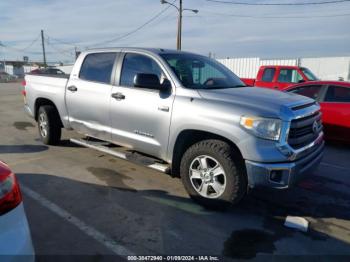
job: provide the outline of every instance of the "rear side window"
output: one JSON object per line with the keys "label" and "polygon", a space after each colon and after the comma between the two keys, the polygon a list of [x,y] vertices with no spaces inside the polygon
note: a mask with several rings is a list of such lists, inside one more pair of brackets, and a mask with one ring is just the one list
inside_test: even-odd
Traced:
{"label": "rear side window", "polygon": [[273,79],[275,74],[276,69],[272,68],[266,68],[264,71],[262,78],[262,81],[267,82],[272,82]]}
{"label": "rear side window", "polygon": [[306,96],[313,99],[317,100],[319,96],[321,90],[321,86],[319,85],[311,85],[309,86],[305,86],[296,88],[290,91],[290,92],[305,96]]}
{"label": "rear side window", "polygon": [[86,56],[82,65],[79,76],[81,79],[91,81],[110,84],[111,79],[111,75],[114,63],[116,57],[116,53],[93,53],[95,54],[90,54]]}
{"label": "rear side window", "polygon": [[350,101],[350,88],[343,87],[339,86],[329,86],[325,98],[325,102],[345,102],[349,103]]}

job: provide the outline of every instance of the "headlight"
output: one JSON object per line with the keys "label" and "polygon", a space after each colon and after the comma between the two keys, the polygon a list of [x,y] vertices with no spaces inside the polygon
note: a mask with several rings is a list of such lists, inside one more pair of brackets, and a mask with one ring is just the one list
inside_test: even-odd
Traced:
{"label": "headlight", "polygon": [[267,118],[253,117],[242,116],[240,120],[240,125],[251,132],[256,136],[264,139],[273,140],[279,140],[280,137],[282,121],[278,119]]}

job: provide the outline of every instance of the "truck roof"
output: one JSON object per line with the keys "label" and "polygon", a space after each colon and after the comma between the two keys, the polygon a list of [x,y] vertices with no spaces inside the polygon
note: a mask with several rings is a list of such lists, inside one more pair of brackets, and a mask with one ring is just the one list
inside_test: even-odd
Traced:
{"label": "truck roof", "polygon": [[289,69],[293,69],[304,68],[300,66],[286,65],[263,65],[259,67],[261,68],[259,69],[270,68],[276,68]]}
{"label": "truck roof", "polygon": [[190,54],[191,52],[175,50],[174,49],[156,48],[152,48],[134,47],[113,47],[109,48],[99,48],[89,49],[85,51],[81,52],[84,53],[105,52],[109,52],[134,51],[140,51],[157,54],[168,53],[166,54],[173,53],[171,54],[180,53],[186,53]]}

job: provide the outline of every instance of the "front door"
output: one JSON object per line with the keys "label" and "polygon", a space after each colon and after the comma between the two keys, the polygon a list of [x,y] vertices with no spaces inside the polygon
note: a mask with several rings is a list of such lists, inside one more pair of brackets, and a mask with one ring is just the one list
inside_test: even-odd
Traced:
{"label": "front door", "polygon": [[327,137],[338,140],[343,140],[350,141],[349,135],[350,133],[350,88],[339,86],[329,86],[323,102],[322,101],[321,105],[323,116],[323,120],[325,128],[325,133]]}
{"label": "front door", "polygon": [[152,57],[136,53],[126,53],[123,60],[120,78],[119,85],[113,86],[111,100],[111,114],[112,140],[121,145],[161,158],[165,158],[167,149],[172,108],[174,97],[174,90],[171,92],[164,92],[157,90],[134,87],[134,78],[138,73],[156,74],[161,82],[166,78],[163,70],[161,64]]}

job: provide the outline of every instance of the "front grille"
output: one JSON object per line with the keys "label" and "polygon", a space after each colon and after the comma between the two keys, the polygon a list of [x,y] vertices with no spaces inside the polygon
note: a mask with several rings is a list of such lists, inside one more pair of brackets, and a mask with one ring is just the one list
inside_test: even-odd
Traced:
{"label": "front grille", "polygon": [[[319,111],[309,116],[297,119],[292,120],[289,132],[288,141],[289,144],[292,148],[297,149],[301,148],[313,142],[319,135],[322,130],[322,122],[321,117],[322,115],[320,111]],[[315,122],[317,123],[317,128],[315,123]]]}

